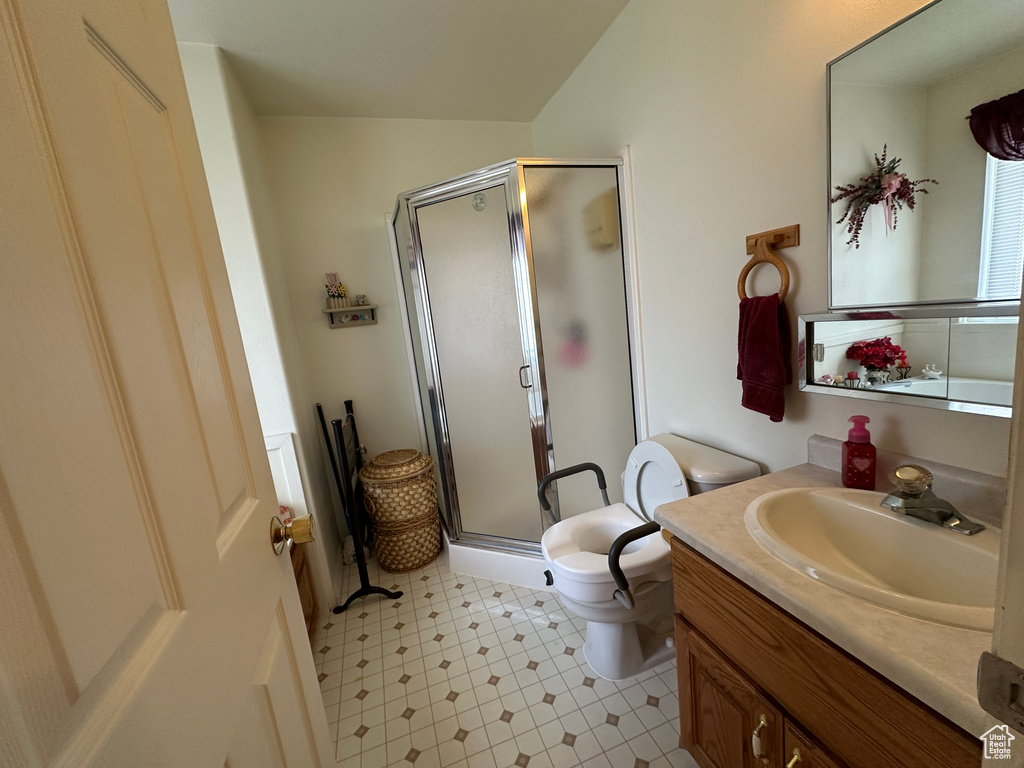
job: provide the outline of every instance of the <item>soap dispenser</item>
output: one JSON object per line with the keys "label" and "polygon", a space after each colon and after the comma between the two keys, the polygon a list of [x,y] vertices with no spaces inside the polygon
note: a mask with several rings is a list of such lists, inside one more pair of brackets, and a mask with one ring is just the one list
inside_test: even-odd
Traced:
{"label": "soap dispenser", "polygon": [[861,415],[854,415],[848,420],[855,425],[849,430],[848,440],[843,443],[842,454],[842,482],[845,487],[869,490],[874,490],[876,483],[876,450],[870,441],[870,434],[864,425],[870,421],[868,417]]}

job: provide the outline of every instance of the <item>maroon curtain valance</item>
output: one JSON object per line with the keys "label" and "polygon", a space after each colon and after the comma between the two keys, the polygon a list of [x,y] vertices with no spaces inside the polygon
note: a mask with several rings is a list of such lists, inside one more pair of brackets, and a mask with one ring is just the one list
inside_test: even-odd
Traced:
{"label": "maroon curtain valance", "polygon": [[979,145],[988,153],[1001,160],[1018,161],[1024,160],[1024,90],[978,106],[972,109],[969,119],[972,132]]}

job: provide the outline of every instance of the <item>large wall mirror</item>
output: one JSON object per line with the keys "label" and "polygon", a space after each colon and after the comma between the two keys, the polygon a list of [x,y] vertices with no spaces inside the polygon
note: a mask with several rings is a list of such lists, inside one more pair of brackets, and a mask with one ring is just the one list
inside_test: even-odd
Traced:
{"label": "large wall mirror", "polygon": [[[800,317],[801,390],[1009,417],[1024,250],[1024,160],[997,159],[978,143],[967,118],[976,107],[1017,94],[1024,89],[1024,2],[1020,0],[938,0],[828,64],[830,242],[829,247],[829,312]],[[917,184],[913,210],[904,196],[895,214],[875,195],[852,194],[836,201],[837,187],[892,190],[903,181],[886,173],[904,174],[907,182],[930,179]],[[850,199],[862,203],[863,221],[851,230]],[[881,173],[879,160],[889,164],[897,158],[900,164]],[[863,182],[874,175],[875,188]],[[1024,93],[1018,108],[1024,117]]]}
{"label": "large wall mirror", "polygon": [[830,309],[1020,299],[1024,232],[1024,162],[997,161],[981,147],[972,134],[967,117],[976,106],[1024,90],[1024,6],[1020,0],[939,0],[829,64],[830,189],[857,183],[876,169],[875,154],[900,159],[898,170],[911,180],[934,179],[938,184],[922,183],[913,209],[898,210],[895,230],[888,228],[883,204],[868,207],[856,247],[850,244],[849,220],[839,225],[848,203],[844,200],[831,204],[830,271]]}

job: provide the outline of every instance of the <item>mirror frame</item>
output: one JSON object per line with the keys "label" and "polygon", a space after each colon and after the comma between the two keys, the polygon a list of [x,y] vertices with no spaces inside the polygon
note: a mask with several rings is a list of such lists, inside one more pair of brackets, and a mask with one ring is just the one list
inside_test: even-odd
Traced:
{"label": "mirror frame", "polygon": [[[887,310],[898,310],[911,307],[931,307],[968,308],[1000,305],[1004,309],[1007,299],[985,300],[968,297],[932,300],[895,302],[891,304],[851,304],[837,305],[834,298],[833,285],[833,244],[834,214],[830,200],[833,193],[832,160],[832,67],[836,64],[888,33],[938,4],[944,0],[932,0],[925,5],[894,23],[827,63],[826,68],[826,160],[827,191],[825,206],[827,223],[825,230],[828,234],[827,279],[827,300],[829,311],[853,313],[867,311],[873,308],[883,308]],[[1021,299],[1011,300],[1014,305],[1019,305]],[[944,318],[958,316],[944,314]],[[959,316],[970,316],[967,312]],[[1008,314],[999,312],[995,314]]]}
{"label": "mirror frame", "polygon": [[[843,321],[878,320],[878,310],[859,308],[851,311],[836,311],[802,315],[798,317],[797,367],[799,391],[836,396],[926,407],[943,410],[1008,418],[1012,418],[1012,407],[985,404],[867,389],[848,389],[844,387],[816,385],[814,381],[813,357],[809,352],[814,349],[814,324]],[[983,305],[940,305],[887,308],[880,309],[892,319],[943,319],[973,317],[1019,316],[1019,301],[1005,302],[988,302]]]}

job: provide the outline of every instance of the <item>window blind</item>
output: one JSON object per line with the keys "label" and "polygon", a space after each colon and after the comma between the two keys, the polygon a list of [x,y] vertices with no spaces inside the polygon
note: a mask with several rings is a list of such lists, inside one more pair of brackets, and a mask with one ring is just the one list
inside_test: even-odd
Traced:
{"label": "window blind", "polygon": [[1022,275],[1024,271],[1024,161],[1003,161],[989,155],[988,159],[982,241],[981,266],[979,277],[979,296],[985,299],[1018,299],[1021,293]]}

